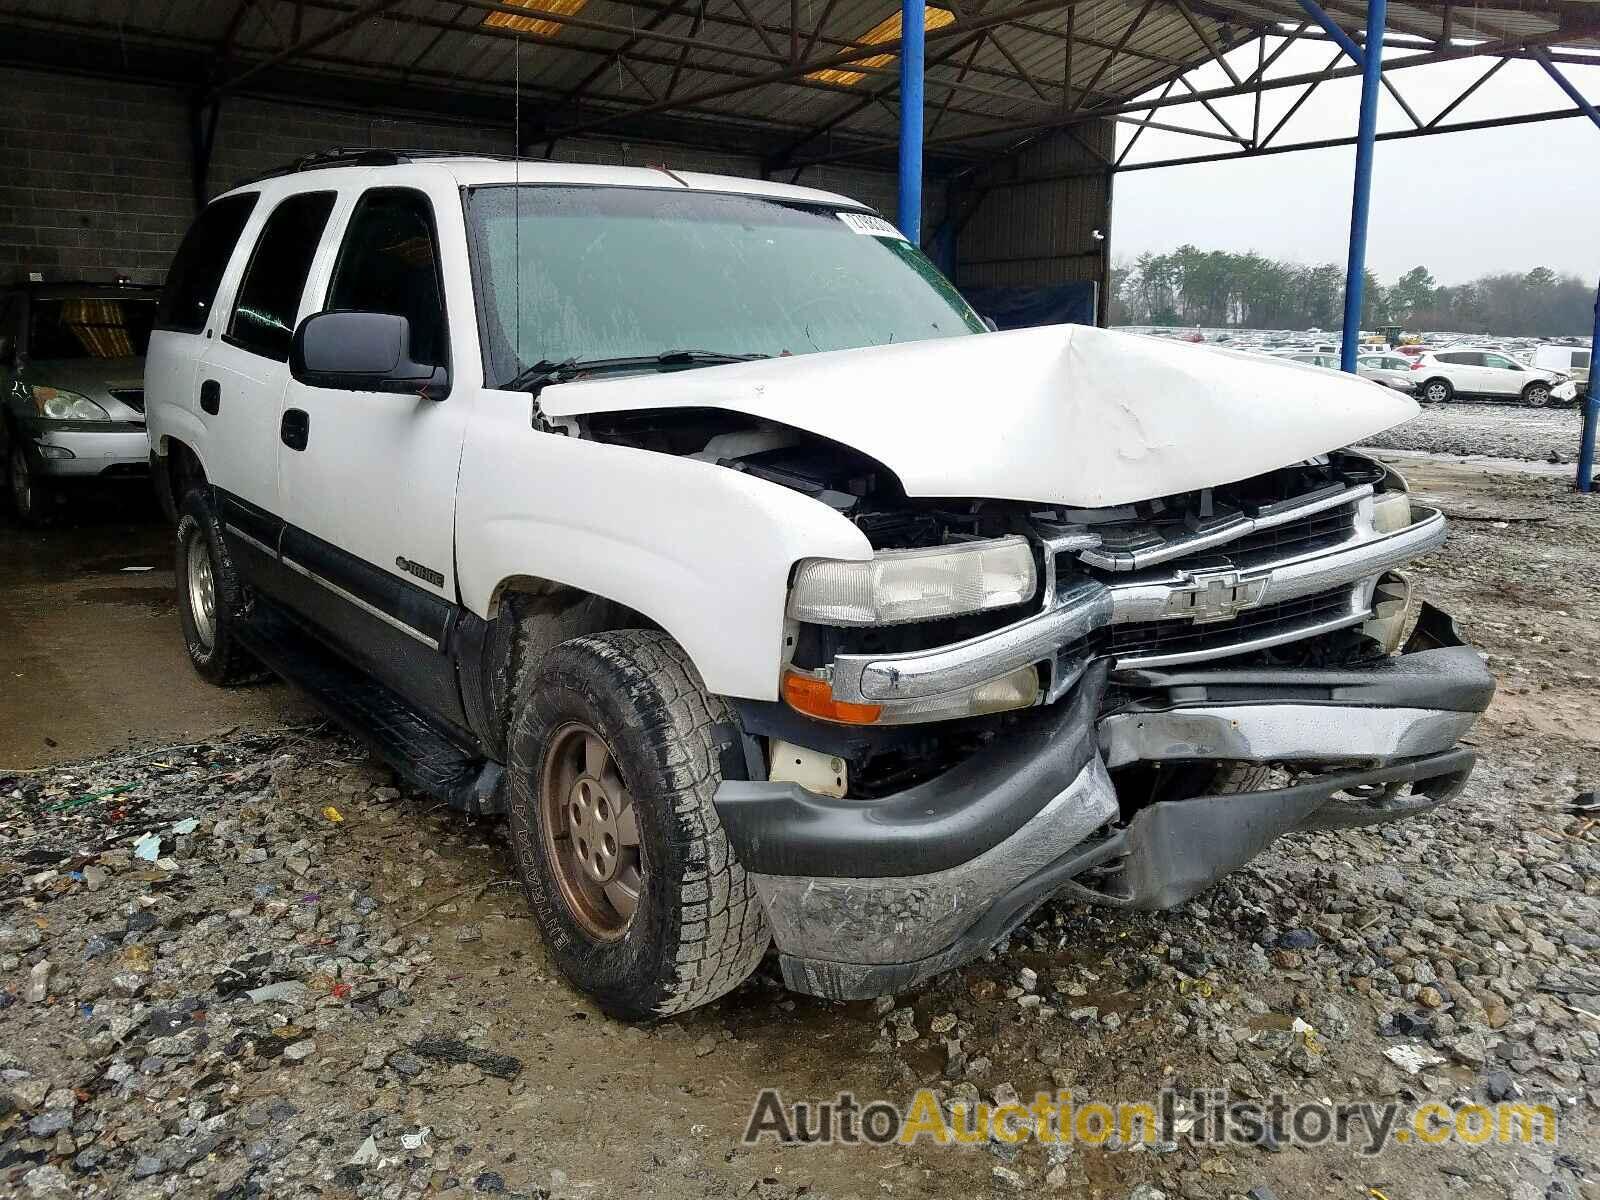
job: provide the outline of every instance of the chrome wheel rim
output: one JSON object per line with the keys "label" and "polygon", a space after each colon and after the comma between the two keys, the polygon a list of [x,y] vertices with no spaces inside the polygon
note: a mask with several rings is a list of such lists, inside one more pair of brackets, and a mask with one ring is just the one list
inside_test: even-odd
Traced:
{"label": "chrome wheel rim", "polygon": [[1527,396],[1528,402],[1531,406],[1540,407],[1544,406],[1549,402],[1549,389],[1539,386],[1529,388]]}
{"label": "chrome wheel rim", "polygon": [[539,793],[541,834],[548,862],[567,907],[584,931],[597,940],[615,940],[624,935],[635,913],[644,883],[645,867],[634,802],[605,740],[589,725],[575,721],[558,728],[543,759]]}
{"label": "chrome wheel rim", "polygon": [[216,633],[216,609],[214,577],[208,546],[202,533],[197,529],[190,537],[187,549],[187,582],[190,611],[197,637],[205,649],[209,650],[214,646]]}
{"label": "chrome wheel rim", "polygon": [[26,458],[20,447],[13,447],[9,473],[11,490],[15,506],[18,512],[25,515],[31,512],[31,479]]}
{"label": "chrome wheel rim", "polygon": [[1443,402],[1446,396],[1446,390],[1442,385],[1434,384],[1427,389],[1427,397],[1430,401],[1438,403]]}

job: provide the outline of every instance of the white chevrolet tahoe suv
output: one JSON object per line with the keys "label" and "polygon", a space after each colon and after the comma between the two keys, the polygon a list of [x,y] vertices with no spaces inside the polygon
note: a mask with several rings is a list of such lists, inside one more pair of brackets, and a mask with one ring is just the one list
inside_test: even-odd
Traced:
{"label": "white chevrolet tahoe suv", "polygon": [[1285,833],[1385,821],[1428,810],[1458,793],[1474,762],[1458,742],[1490,700],[1493,679],[1444,614],[1415,600],[1402,566],[1442,543],[1444,522],[1383,465],[1340,448],[1412,416],[1412,400],[1359,378],[1256,356],[1068,326],[994,333],[889,222],[850,199],[810,189],[686,173],[369,152],[307,162],[223,194],[200,215],[173,265],[148,358],[147,403],[155,472],[174,509],[181,626],[196,671],[220,685],[274,672],[301,685],[415,786],[473,813],[505,814],[527,900],[560,969],[612,1014],[645,1019],[706,1003],[741,983],[773,944],[790,987],[833,998],[888,994],[978,956],[1054,893],[1103,905],[1149,909],[1181,903]]}

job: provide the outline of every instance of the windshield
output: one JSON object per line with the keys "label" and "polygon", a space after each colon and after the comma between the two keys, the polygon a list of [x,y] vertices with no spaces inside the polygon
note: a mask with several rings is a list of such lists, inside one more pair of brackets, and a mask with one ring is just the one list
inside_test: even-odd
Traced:
{"label": "windshield", "polygon": [[985,325],[930,262],[879,217],[750,196],[637,188],[501,185],[475,189],[468,194],[489,379],[502,384],[534,363],[647,356],[685,350],[774,357],[985,332]]}
{"label": "windshield", "polygon": [[35,360],[115,359],[145,356],[158,301],[153,297],[100,297],[34,298],[30,306],[28,353]]}

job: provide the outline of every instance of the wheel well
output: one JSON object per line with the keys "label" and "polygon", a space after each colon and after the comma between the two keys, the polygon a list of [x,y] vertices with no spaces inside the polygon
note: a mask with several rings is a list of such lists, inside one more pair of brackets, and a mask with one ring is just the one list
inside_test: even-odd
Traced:
{"label": "wheel well", "polygon": [[503,730],[508,730],[513,703],[545,655],[559,643],[583,635],[622,629],[660,629],[659,624],[633,609],[602,596],[577,588],[535,577],[515,577],[502,582],[491,596],[489,611],[492,630],[488,647],[490,696],[494,715]]}
{"label": "wheel well", "polygon": [[183,442],[169,438],[165,442],[166,453],[163,459],[155,460],[157,469],[153,472],[160,501],[163,509],[174,522],[184,496],[191,488],[206,483],[206,474],[198,456]]}

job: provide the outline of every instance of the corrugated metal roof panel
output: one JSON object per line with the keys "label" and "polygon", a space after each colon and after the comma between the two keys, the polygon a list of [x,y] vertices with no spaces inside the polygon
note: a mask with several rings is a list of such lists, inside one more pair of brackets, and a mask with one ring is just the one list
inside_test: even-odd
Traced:
{"label": "corrugated metal roof panel", "polygon": [[[0,0],[0,21],[119,41],[128,47],[128,64],[108,63],[107,73],[133,73],[135,47],[164,44],[199,55],[219,53],[228,38],[235,71],[269,60],[302,42],[330,35],[294,58],[297,68],[474,91],[509,90],[518,69],[529,96],[560,103],[584,85],[582,105],[556,105],[548,115],[556,127],[591,120],[615,104],[652,106],[671,89],[677,99],[773,72],[788,64],[790,0],[681,0],[574,0],[526,0],[535,7],[576,6],[576,19],[616,26],[609,30],[564,25],[544,41],[483,24],[489,12],[476,1],[396,0],[386,11],[350,21],[370,0]],[[928,100],[933,141],[991,130],[986,136],[957,144],[960,150],[999,149],[1012,140],[1005,128],[1035,126],[1059,112],[1067,75],[1067,25],[1078,40],[1072,51],[1070,82],[1075,90],[1095,82],[1093,103],[1136,97],[1209,56],[1205,41],[1171,0],[1158,0],[1129,34],[1144,0],[1079,0],[1073,5],[1063,4],[975,37],[960,33],[928,42]],[[720,120],[769,127],[777,149],[794,140],[789,132],[832,128],[832,137],[889,143],[896,135],[896,61],[875,73],[859,67],[847,87],[797,79],[744,90],[695,105],[710,142]],[[1512,38],[1551,32],[1565,11],[1600,10],[1597,0],[1530,0],[1450,8],[1450,31],[1459,37]],[[812,60],[834,53],[898,11],[897,0],[801,0],[801,47],[813,42]],[[1193,18],[1219,44],[1233,44],[1260,28],[1300,21],[1292,6],[1253,0],[1209,0]],[[1443,0],[1395,0],[1390,9],[1393,28],[1440,35],[1447,11]],[[1324,0],[1352,32],[1362,23],[1360,0]],[[972,0],[931,0],[958,13],[956,29],[981,11]],[[617,63],[615,52],[633,42],[628,68]],[[271,72],[261,71],[251,88],[269,89]],[[808,149],[827,153],[830,138],[824,133]],[[690,47],[651,34],[693,40]]]}

